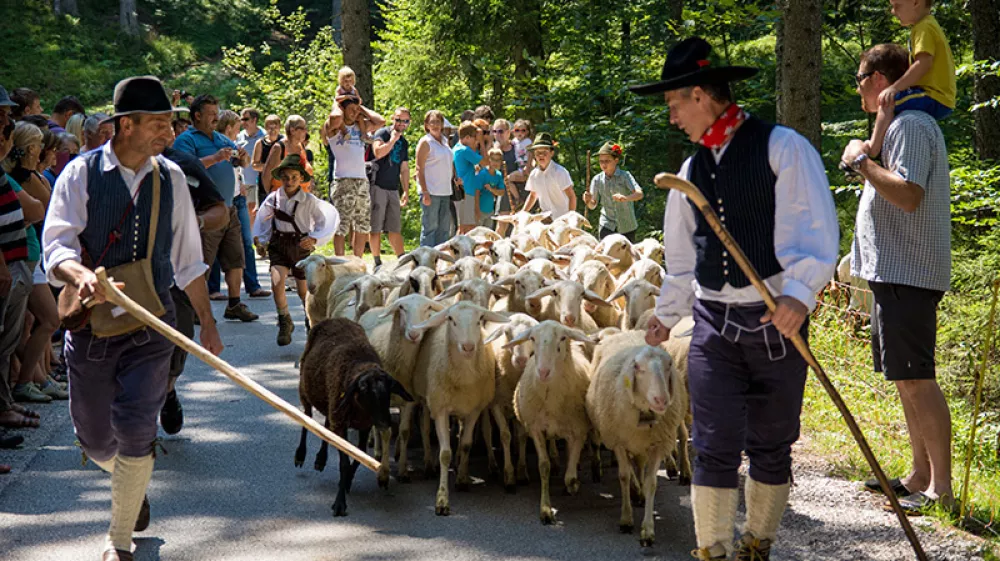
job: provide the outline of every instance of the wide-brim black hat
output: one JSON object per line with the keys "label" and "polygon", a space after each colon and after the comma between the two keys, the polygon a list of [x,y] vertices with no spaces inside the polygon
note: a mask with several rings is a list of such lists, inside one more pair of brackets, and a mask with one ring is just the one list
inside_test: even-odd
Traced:
{"label": "wide-brim black hat", "polygon": [[114,93],[114,112],[106,121],[112,120],[118,117],[136,114],[165,114],[188,111],[186,108],[173,108],[171,101],[159,79],[154,76],[138,76],[128,78],[121,81],[116,85]]}
{"label": "wide-brim black hat", "polygon": [[712,49],[710,43],[699,37],[691,37],[677,44],[669,51],[662,70],[660,81],[628,87],[631,91],[639,95],[649,95],[693,86],[725,83],[747,79],[757,74],[758,69],[750,67],[736,66],[713,66],[710,57]]}

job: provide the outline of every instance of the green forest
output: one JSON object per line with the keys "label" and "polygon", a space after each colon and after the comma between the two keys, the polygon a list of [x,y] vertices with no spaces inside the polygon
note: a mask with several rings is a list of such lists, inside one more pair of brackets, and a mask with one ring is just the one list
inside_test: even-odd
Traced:
{"label": "green forest", "polygon": [[[869,137],[872,121],[862,110],[854,83],[863,50],[885,41],[906,44],[907,32],[891,14],[888,0],[635,0],[613,3],[590,0],[228,0],[131,0],[138,17],[132,34],[124,32],[120,4],[107,0],[62,0],[58,14],[51,0],[0,2],[0,21],[19,23],[0,27],[5,48],[0,60],[0,83],[8,89],[27,86],[39,92],[46,112],[61,96],[74,95],[94,110],[108,107],[115,81],[134,74],[160,75],[169,89],[215,94],[227,108],[255,107],[263,114],[304,115],[315,133],[331,107],[340,66],[349,62],[358,74],[361,93],[384,116],[400,105],[412,109],[414,122],[407,135],[415,147],[423,114],[437,108],[456,124],[461,111],[489,104],[499,118],[530,118],[537,131],[550,131],[560,144],[557,159],[570,171],[579,194],[587,176],[587,154],[611,139],[625,148],[623,164],[648,192],[636,208],[640,237],[661,237],[665,194],[652,188],[652,176],[661,171],[675,171],[694,147],[671,125],[663,98],[633,96],[626,86],[657,79],[667,50],[680,39],[698,34],[711,42],[719,63],[760,67],[759,76],[735,86],[736,99],[755,115],[791,125],[817,143],[826,166],[840,217],[842,254],[850,245],[860,187],[836,167],[848,140]],[[992,280],[1000,277],[1000,236],[997,225],[1000,196],[1000,4],[995,0],[936,0],[933,12],[947,35],[957,66],[958,107],[942,124],[951,162],[953,279],[939,315],[938,370],[954,416],[955,488],[961,493],[975,405],[977,376],[986,378],[972,451],[970,498],[961,514],[941,513],[940,518],[996,541],[995,523],[1000,511],[1000,378],[997,353],[986,348]],[[851,324],[832,292],[812,320],[813,347],[842,390],[890,474],[907,469],[909,456],[902,413],[890,385],[872,371],[867,328]],[[868,477],[867,466],[819,384],[811,380],[806,398],[804,446],[829,460],[836,474],[859,479]],[[415,246],[420,227],[419,206],[411,205],[403,210],[406,247]]]}

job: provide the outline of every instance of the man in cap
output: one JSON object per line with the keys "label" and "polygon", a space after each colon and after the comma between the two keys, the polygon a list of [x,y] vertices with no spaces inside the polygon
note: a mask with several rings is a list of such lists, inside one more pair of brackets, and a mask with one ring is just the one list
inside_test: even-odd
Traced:
{"label": "man in cap", "polygon": [[799,437],[800,417],[807,365],[788,339],[797,333],[807,336],[806,316],[815,305],[815,296],[833,275],[838,247],[838,224],[821,157],[806,139],[791,129],[763,122],[734,103],[728,82],[752,77],[758,70],[744,67],[716,67],[710,62],[711,46],[701,38],[689,38],[669,51],[659,82],[631,88],[639,94],[663,94],[670,110],[670,121],[700,147],[683,165],[678,175],[697,185],[779,302],[773,315],[700,213],[679,190],[669,193],[664,222],[665,258],[668,271],[645,340],[654,346],[666,340],[679,320],[693,311],[694,323],[688,367],[696,460],[692,496],[697,542],[696,558],[723,561],[731,550],[737,506],[741,451],[751,459],[745,490],[748,517],[734,556],[738,561],[767,560],[788,498],[791,469],[791,446]]}
{"label": "man in cap", "polygon": [[[160,81],[152,76],[127,78],[117,85],[114,94],[114,139],[103,147],[69,163],[54,187],[43,236],[44,258],[49,282],[55,285],[73,285],[82,299],[91,298],[100,305],[106,296],[93,271],[85,263],[109,268],[138,261],[147,255],[153,288],[165,311],[161,318],[172,325],[175,311],[168,291],[173,283],[185,290],[201,321],[201,343],[216,355],[223,347],[212,316],[204,274],[207,268],[202,257],[199,225],[182,170],[160,155],[172,137],[171,117],[174,110]],[[111,475],[111,521],[101,561],[132,561],[132,531],[142,531],[149,524],[149,506],[144,497],[152,472],[157,416],[165,399],[170,359],[174,345],[161,334],[142,328],[120,335],[99,338],[89,325],[67,334],[65,355],[70,379],[70,410],[76,434],[86,455]]]}

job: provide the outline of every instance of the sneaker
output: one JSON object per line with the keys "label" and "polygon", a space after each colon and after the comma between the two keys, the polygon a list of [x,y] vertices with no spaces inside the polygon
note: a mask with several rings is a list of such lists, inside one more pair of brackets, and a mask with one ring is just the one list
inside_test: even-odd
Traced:
{"label": "sneaker", "polygon": [[292,319],[289,315],[279,314],[278,317],[278,327],[277,344],[280,346],[285,346],[290,344],[292,339],[291,336],[294,329],[294,323]]}
{"label": "sneaker", "polygon": [[249,309],[242,301],[239,304],[225,308],[224,319],[237,319],[246,322],[251,322],[256,320],[260,317],[249,310]]}
{"label": "sneaker", "polygon": [[48,396],[53,400],[65,400],[69,399],[69,394],[62,386],[50,379],[46,385],[40,388],[40,391],[44,394]]}
{"label": "sneaker", "polygon": [[15,401],[20,402],[45,403],[49,403],[54,399],[44,393],[32,383],[16,385],[13,389],[12,394]]}
{"label": "sneaker", "polygon": [[161,426],[166,433],[171,435],[176,434],[180,431],[183,425],[183,409],[178,399],[176,390],[168,393],[165,401],[160,413],[160,422]]}
{"label": "sneaker", "polygon": [[769,561],[769,557],[771,544],[771,540],[766,539],[760,540],[748,533],[743,535],[738,544],[733,561]]}

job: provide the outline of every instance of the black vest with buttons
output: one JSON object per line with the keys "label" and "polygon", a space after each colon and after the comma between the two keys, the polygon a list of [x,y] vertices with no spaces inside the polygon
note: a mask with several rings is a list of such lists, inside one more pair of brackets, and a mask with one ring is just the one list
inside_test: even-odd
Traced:
{"label": "black vest with buttons", "polygon": [[[750,116],[737,131],[718,164],[710,148],[701,147],[693,157],[690,166],[690,179],[701,191],[762,278],[767,278],[783,271],[774,253],[775,208],[775,189],[776,177],[769,163],[768,152],[769,138],[774,125]],[[699,210],[694,208],[696,223],[694,238],[697,258],[695,272],[696,278],[701,286],[718,292],[726,283],[736,288],[744,288],[751,283],[715,234]]]}

